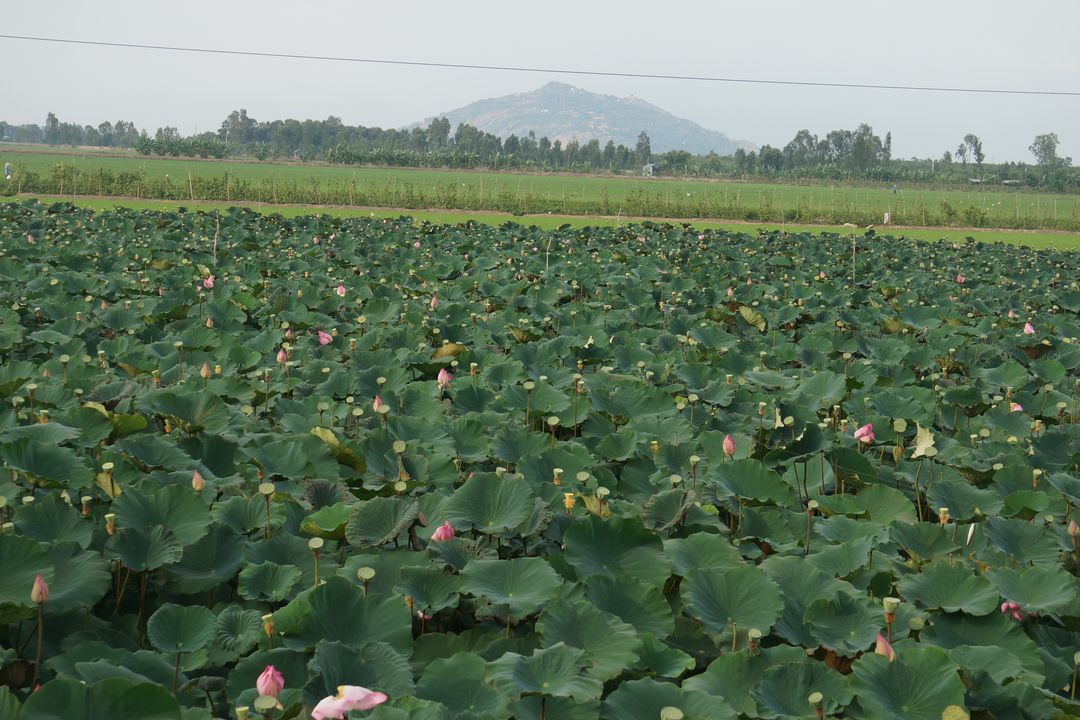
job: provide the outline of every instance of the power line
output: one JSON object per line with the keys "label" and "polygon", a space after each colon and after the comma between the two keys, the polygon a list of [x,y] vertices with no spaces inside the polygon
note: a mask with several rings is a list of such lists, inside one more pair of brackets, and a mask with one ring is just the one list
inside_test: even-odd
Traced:
{"label": "power line", "polygon": [[1013,89],[879,84],[739,78],[711,76],[643,73],[475,64],[315,55],[145,44],[1,34],[0,38],[41,42],[132,49],[154,50],[238,56],[422,67],[569,75],[747,84],[832,88],[938,92],[980,94],[1080,97],[1080,91],[1023,90]]}

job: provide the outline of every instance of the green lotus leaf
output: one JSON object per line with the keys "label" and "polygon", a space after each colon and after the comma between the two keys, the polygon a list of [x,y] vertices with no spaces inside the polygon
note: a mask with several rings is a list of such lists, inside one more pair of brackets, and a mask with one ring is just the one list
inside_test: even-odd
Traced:
{"label": "green lotus leaf", "polygon": [[1033,640],[1026,634],[1018,623],[1002,614],[996,612],[983,616],[972,616],[958,613],[938,614],[933,617],[933,623],[920,632],[920,641],[949,650],[962,646],[1000,647],[1019,659],[1025,669],[1025,674],[1029,681],[1041,686],[1046,676],[1046,666],[1043,654]]}
{"label": "green lotus leaf", "polygon": [[593,514],[583,521],[575,523],[564,534],[565,558],[581,578],[587,578],[594,574],[629,575],[650,585],[661,586],[670,575],[671,561],[663,552],[663,546],[660,538],[645,528],[638,519],[630,518],[610,518],[605,521]]}
{"label": "green lotus leaf", "polygon": [[50,588],[55,585],[53,564],[43,547],[31,539],[15,535],[0,534],[0,565],[3,569],[4,580],[0,585],[0,620],[6,623],[32,617],[34,612],[30,594],[37,574],[41,574]]}
{"label": "green lotus leaf", "polygon": [[688,654],[668,645],[654,636],[648,633],[639,635],[641,646],[638,651],[638,660],[630,669],[642,671],[658,677],[675,678],[679,677],[693,668],[696,661]]}
{"label": "green lotus leaf", "polygon": [[66,503],[57,495],[50,494],[39,498],[33,503],[19,507],[16,511],[14,521],[17,532],[42,543],[51,543],[74,542],[85,548],[89,546],[93,530],[92,524],[81,516],[78,511]]}
{"label": "green lotus leaf", "polygon": [[7,720],[19,720],[22,708],[20,702],[8,687],[2,686],[0,689],[0,718]]}
{"label": "green lotus leaf", "polygon": [[557,643],[547,648],[535,650],[531,656],[525,656],[514,653],[507,653],[490,665],[492,678],[497,682],[505,682],[518,693],[572,698],[577,702],[585,702],[591,699],[599,699],[603,688],[601,681],[585,674],[584,669],[588,661],[584,651],[569,647],[562,643]]}
{"label": "green lotus leaf", "polygon": [[613,678],[634,663],[641,644],[633,627],[613,615],[599,610],[589,603],[580,601],[572,604],[561,600],[549,604],[538,619],[536,627],[543,639],[543,647],[550,647],[558,643],[582,650],[588,666],[586,673],[591,677],[603,681]]}
{"label": "green lotus leaf", "polygon": [[841,712],[851,700],[853,693],[847,677],[810,658],[805,658],[797,662],[771,664],[764,672],[760,682],[753,690],[759,718],[815,718],[814,710],[807,699],[811,693],[820,692],[823,697],[822,706],[827,716]]}
{"label": "green lotus leaf", "polygon": [[1022,563],[1032,563],[1040,565],[1050,565],[1058,562],[1060,550],[1055,538],[1043,526],[1012,518],[992,517],[986,521],[984,531],[987,539],[990,544],[1016,561]]}
{"label": "green lotus leaf", "polygon": [[990,582],[963,567],[944,561],[938,561],[923,567],[920,573],[908,575],[901,579],[899,586],[902,597],[929,609],[939,609],[949,612],[963,612],[973,615],[985,615],[996,610],[998,603],[998,594]]}
{"label": "green lotus leaf", "polygon": [[353,546],[365,548],[379,547],[393,541],[413,524],[419,513],[419,504],[400,497],[377,497],[370,500],[354,504],[344,535]]}
{"label": "green lotus leaf", "polygon": [[534,496],[528,485],[523,479],[479,472],[467,481],[440,508],[441,515],[456,528],[473,528],[485,534],[495,534],[515,528],[528,518],[534,507]]}
{"label": "green lotus leaf", "polygon": [[21,720],[114,720],[118,718],[138,718],[142,720],[181,720],[181,710],[176,700],[164,686],[148,683],[137,683],[125,678],[110,678],[88,685],[84,684],[73,678],[59,677],[45,684],[38,690],[28,697],[22,708]]}
{"label": "green lotus leaf", "polygon": [[185,549],[181,561],[168,567],[168,574],[179,592],[191,594],[207,591],[232,579],[244,563],[243,551],[245,547],[244,539],[229,528],[221,525],[212,525],[208,533]]}
{"label": "green lotus leaf", "polygon": [[127,489],[113,502],[112,510],[116,515],[116,526],[121,529],[150,529],[159,525],[167,528],[176,541],[185,546],[190,545],[203,536],[212,522],[206,506],[190,488],[179,485],[169,485],[144,492],[136,488]]}
{"label": "green lotus leaf", "polygon": [[263,636],[263,627],[260,613],[255,610],[247,610],[238,605],[228,605],[218,615],[218,636],[217,641],[226,652],[242,655],[251,651]]}
{"label": "green lotus leaf", "polygon": [[314,656],[309,665],[310,679],[304,688],[305,702],[313,705],[326,696],[335,694],[340,685],[358,685],[378,690],[392,697],[414,694],[415,689],[408,661],[386,643],[376,642],[367,644],[358,649],[338,642],[322,641],[316,645]]}
{"label": "green lotus leaf", "polygon": [[523,696],[511,705],[510,709],[515,720],[538,720],[557,717],[566,720],[599,720],[600,710],[600,703],[595,700],[580,702],[572,698],[528,696]]}
{"label": "green lotus leaf", "polygon": [[485,597],[491,604],[490,613],[503,620],[518,621],[534,612],[559,592],[561,581],[549,564],[540,558],[528,557],[505,560],[478,559],[470,561],[461,574],[463,591],[479,597]]}
{"label": "green lotus leaf", "polygon": [[891,538],[910,556],[915,556],[924,560],[931,560],[949,555],[956,552],[960,549],[943,526],[936,523],[923,522],[912,524],[894,524],[890,529]]}
{"label": "green lotus leaf", "polygon": [[301,530],[306,534],[327,539],[341,540],[345,539],[346,526],[350,518],[352,508],[341,501],[332,505],[325,506],[307,516],[301,525]]}
{"label": "green lotus leaf", "polygon": [[745,564],[739,553],[729,541],[718,534],[696,533],[684,538],[665,540],[663,544],[665,554],[672,560],[675,574],[684,577],[693,569],[707,569],[734,568]]}
{"label": "green lotus leaf", "polygon": [[191,469],[196,465],[195,461],[174,443],[161,436],[149,434],[139,434],[122,440],[116,444],[116,448],[133,459],[142,467],[154,469],[160,468],[170,471]]}
{"label": "green lotus leaf", "polygon": [[684,689],[703,692],[722,699],[728,703],[736,712],[754,717],[758,716],[757,704],[751,690],[758,685],[769,664],[762,656],[745,653],[730,653],[719,656],[711,662],[704,672],[689,678],[683,684]]}
{"label": "green lotus leaf", "polygon": [[434,660],[430,663],[417,683],[416,696],[423,699],[439,702],[446,706],[454,720],[504,720],[510,699],[502,683],[497,683],[488,676],[487,664],[480,656],[473,653],[463,652],[448,658]]}
{"label": "green lotus leaf", "polygon": [[957,672],[957,666],[944,651],[933,647],[908,647],[897,653],[895,661],[891,662],[883,656],[871,653],[864,655],[853,664],[853,686],[857,700],[865,712],[876,718],[892,720],[940,720],[943,712],[950,705],[964,706],[964,686]]}
{"label": "green lotus leaf", "polygon": [[69,448],[56,445],[49,445],[30,438],[21,438],[0,444],[0,458],[6,467],[25,474],[35,481],[47,483],[74,490],[90,486],[93,482],[93,474],[85,459]]}
{"label": "green lotus leaf", "polygon": [[634,627],[640,633],[649,633],[661,638],[667,638],[674,630],[674,621],[670,606],[660,588],[643,583],[632,577],[621,575],[613,578],[606,575],[593,575],[587,579],[585,583],[589,600],[599,609],[612,614]]}
{"label": "green lotus leaf", "polygon": [[130,570],[139,571],[153,570],[180,561],[183,555],[183,548],[173,534],[162,525],[156,525],[148,528],[128,528],[119,530],[105,543],[104,554],[107,559],[118,560]]}
{"label": "green lotus leaf", "polygon": [[276,602],[286,599],[300,580],[303,573],[298,567],[291,565],[282,565],[269,561],[256,564],[247,564],[239,574],[239,581],[238,592],[241,597],[252,600],[260,600]]}
{"label": "green lotus leaf", "polygon": [[386,642],[399,653],[407,654],[411,646],[412,623],[409,611],[400,596],[387,596],[364,593],[363,589],[339,577],[329,577],[326,582],[310,592],[305,599],[308,609],[298,627],[285,634],[286,645],[295,648],[309,648],[321,640],[336,641],[358,648],[370,642]]}
{"label": "green lotus leaf", "polygon": [[1057,612],[1076,601],[1080,591],[1075,578],[1059,566],[1055,567],[1034,566],[1018,569],[1005,567],[989,570],[985,574],[996,587],[1001,596],[1011,601],[1019,603],[1023,612]]}
{"label": "green lotus leaf", "polygon": [[799,558],[790,556],[771,556],[762,563],[761,568],[781,589],[784,608],[775,628],[775,632],[793,644],[811,646],[815,644],[815,635],[805,622],[804,617],[807,607],[816,600],[833,598],[839,594],[852,592],[853,588],[848,584],[834,578]]}
{"label": "green lotus leaf", "polygon": [[604,700],[601,717],[605,720],[657,720],[664,708],[673,707],[682,711],[684,720],[735,720],[737,714],[723,699],[694,690],[682,689],[675,685],[646,678],[624,682]]}
{"label": "green lotus leaf", "polygon": [[995,683],[1003,684],[1012,679],[1021,678],[1027,680],[1025,667],[1020,659],[1002,647],[986,646],[960,645],[949,650],[949,654],[952,660],[965,670],[986,672]]}
{"label": "green lotus leaf", "polygon": [[402,567],[400,581],[394,588],[395,592],[412,598],[414,609],[429,614],[457,605],[461,583],[460,577],[433,567]]}
{"label": "green lotus leaf", "polygon": [[781,615],[783,604],[779,587],[768,578],[765,573],[756,567],[744,566],[727,570],[695,570],[686,575],[681,588],[681,596],[688,611],[714,633],[724,633],[733,630],[744,632],[756,628],[766,635]]}
{"label": "green lotus leaf", "polygon": [[165,604],[151,615],[147,624],[147,636],[156,649],[164,653],[188,653],[202,649],[214,640],[219,632],[217,619],[211,611],[199,606],[181,606],[173,604]]}
{"label": "green lotus leaf", "polygon": [[82,608],[91,608],[104,596],[111,586],[112,576],[108,565],[97,552],[83,551],[74,543],[55,544],[47,551],[56,576],[60,581],[49,583],[49,597],[45,609],[52,613],[60,613]]}
{"label": "green lotus leaf", "polygon": [[716,464],[708,474],[709,483],[715,483],[718,496],[731,496],[753,499],[785,506],[794,506],[794,493],[778,474],[765,468],[760,461],[749,459],[742,459],[729,462]]}
{"label": "green lotus leaf", "polygon": [[174,424],[185,432],[193,434],[200,432],[221,433],[228,425],[229,411],[221,399],[212,393],[203,389],[184,391],[169,389],[149,391],[141,397],[141,406],[147,411],[170,419]]}
{"label": "green lotus leaf", "polygon": [[852,657],[866,650],[874,641],[881,627],[881,615],[879,610],[863,598],[855,598],[845,593],[839,593],[831,598],[814,600],[807,608],[804,615],[804,621],[819,644],[843,656]]}

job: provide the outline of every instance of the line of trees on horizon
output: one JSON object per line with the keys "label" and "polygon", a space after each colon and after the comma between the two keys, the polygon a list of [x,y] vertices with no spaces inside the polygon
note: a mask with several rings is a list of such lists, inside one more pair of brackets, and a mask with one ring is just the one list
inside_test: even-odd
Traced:
{"label": "line of trees on horizon", "polygon": [[446,117],[435,118],[429,125],[398,129],[345,125],[340,119],[256,121],[242,109],[231,112],[217,130],[184,137],[175,127],[159,127],[152,136],[127,121],[105,122],[95,126],[62,122],[50,111],[44,125],[15,125],[0,121],[0,140],[24,143],[131,148],[144,155],[214,158],[233,156],[278,160],[322,161],[336,164],[539,170],[586,172],[640,173],[644,165],[651,163],[658,174],[683,176],[932,183],[1003,182],[1060,191],[1080,190],[1080,169],[1073,168],[1071,158],[1057,156],[1059,141],[1055,132],[1037,136],[1030,147],[1035,163],[986,164],[982,141],[974,134],[966,134],[954,153],[947,150],[940,158],[893,159],[891,131],[882,138],[866,123],[853,130],[836,129],[821,137],[802,129],[782,148],[766,145],[754,152],[739,148],[732,156],[698,155],[678,150],[654,154],[647,131],[641,131],[634,147],[592,139],[585,143],[537,138],[534,132],[502,138],[464,123],[453,129]]}

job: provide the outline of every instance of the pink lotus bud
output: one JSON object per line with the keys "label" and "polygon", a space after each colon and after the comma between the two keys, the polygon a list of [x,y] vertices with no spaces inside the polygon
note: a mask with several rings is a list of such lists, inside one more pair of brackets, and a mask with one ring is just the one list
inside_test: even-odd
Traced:
{"label": "pink lotus bud", "polygon": [[49,593],[47,585],[42,575],[41,574],[37,574],[33,583],[31,593],[31,599],[33,603],[39,605],[47,601]]}
{"label": "pink lotus bud", "polygon": [[875,650],[874,649],[875,654],[881,655],[887,658],[891,662],[895,660],[895,652],[891,645],[881,633],[879,632],[876,637]]}
{"label": "pink lotus bud", "polygon": [[324,346],[331,343],[334,338],[329,334],[320,330],[318,333],[318,340],[320,345]]}
{"label": "pink lotus bud", "polygon": [[280,348],[276,355],[276,362],[279,364],[285,364],[287,360],[287,354],[284,348]]}
{"label": "pink lotus bud", "polygon": [[214,286],[214,281],[215,279],[213,275],[210,275],[202,281],[203,287],[207,289],[212,289]]}
{"label": "pink lotus bud", "polygon": [[201,493],[205,486],[205,481],[197,469],[192,474],[191,484],[193,489],[196,493]]}
{"label": "pink lotus bud", "polygon": [[818,277],[818,279],[825,280],[826,276],[824,272],[819,270]]}
{"label": "pink lotus bud", "polygon": [[441,368],[437,377],[437,383],[440,389],[445,389],[450,386],[452,378],[451,374],[445,368]]}
{"label": "pink lotus bud", "polygon": [[291,340],[293,337],[293,333],[291,329],[287,329],[284,336],[286,340]]}
{"label": "pink lotus bud", "polygon": [[726,295],[729,297],[733,297],[734,295],[734,290],[732,287],[728,287],[726,291]]}
{"label": "pink lotus bud", "polygon": [[345,297],[346,289],[343,284],[339,284],[335,289],[335,293],[340,297]]}
{"label": "pink lotus bud", "polygon": [[1023,333],[1027,335],[1031,335],[1035,334],[1035,330],[1033,326],[1030,322],[1026,322],[1023,328]]}
{"label": "pink lotus bud", "polygon": [[450,540],[455,536],[455,532],[449,522],[445,521],[442,525],[437,528],[431,536],[431,541],[441,542]]}
{"label": "pink lotus bud", "polygon": [[725,455],[730,458],[736,453],[736,445],[732,437],[728,433],[725,437],[722,443],[722,448]]}
{"label": "pink lotus bud", "polygon": [[314,245],[318,245],[320,241],[318,237],[316,236],[315,238],[314,236],[312,241]]}
{"label": "pink lotus bud", "polygon": [[211,378],[212,372],[208,362],[204,362],[200,369],[200,377],[205,380]]}
{"label": "pink lotus bud", "polygon": [[272,665],[267,665],[262,673],[258,678],[256,682],[256,688],[259,693],[266,696],[277,697],[284,686],[284,679],[282,674]]}
{"label": "pink lotus bud", "polygon": [[1023,410],[1022,405],[1016,402],[1012,402],[1010,408],[1012,412],[1022,412]]}
{"label": "pink lotus bud", "polygon": [[421,247],[421,243],[419,241],[415,241],[413,245],[413,246],[415,249],[419,249]]}
{"label": "pink lotus bud", "polygon": [[373,401],[372,406],[374,412],[378,413],[383,406],[383,402],[382,402],[380,397],[377,393]]}
{"label": "pink lotus bud", "polygon": [[436,310],[439,304],[437,294],[433,295],[429,303],[430,308],[432,311]]}
{"label": "pink lotus bud", "polygon": [[965,276],[961,274],[957,274],[955,280],[958,284],[963,284],[966,280]]}
{"label": "pink lotus bud", "polygon": [[869,423],[857,429],[854,434],[854,438],[860,443],[868,445],[874,441],[875,437],[872,424]]}
{"label": "pink lotus bud", "polygon": [[699,234],[698,239],[699,241],[703,241],[705,239],[705,235],[703,234]]}
{"label": "pink lotus bud", "polygon": [[1007,317],[1011,319],[1016,317],[1015,313],[1011,308],[1008,312]]}

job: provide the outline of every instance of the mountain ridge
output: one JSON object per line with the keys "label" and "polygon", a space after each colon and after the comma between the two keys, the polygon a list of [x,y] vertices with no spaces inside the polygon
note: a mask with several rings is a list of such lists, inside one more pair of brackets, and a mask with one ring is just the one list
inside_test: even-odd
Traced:
{"label": "mountain ridge", "polygon": [[730,155],[740,147],[748,150],[757,149],[753,143],[733,140],[721,132],[707,129],[692,121],[677,116],[637,96],[621,97],[590,92],[565,83],[552,81],[533,91],[477,100],[460,108],[428,118],[425,124],[438,117],[446,117],[453,128],[465,123],[504,139],[512,134],[522,138],[533,130],[537,138],[546,137],[553,142],[560,140],[564,145],[574,139],[583,145],[596,138],[603,147],[609,139],[632,148],[643,129],[649,136],[652,150],[657,153],[680,149],[700,156],[713,151],[720,155]]}

